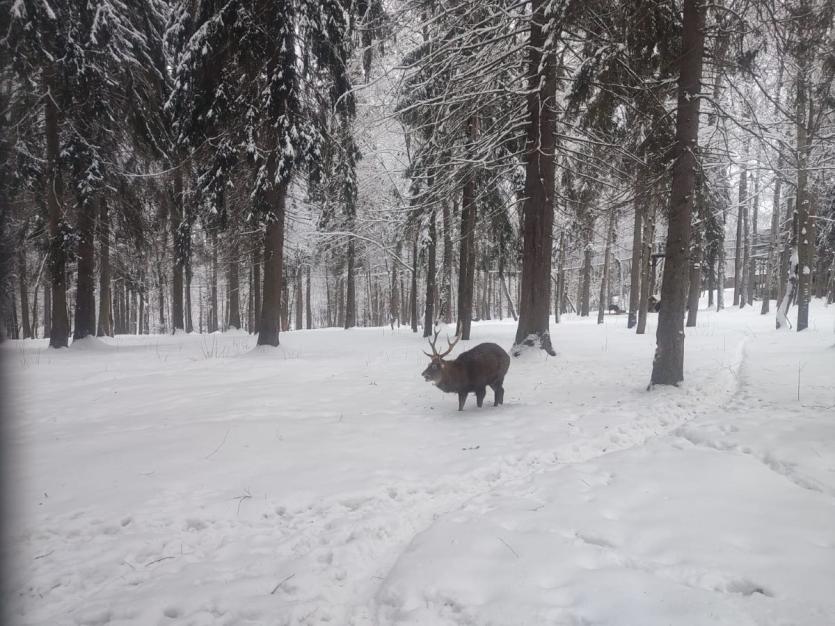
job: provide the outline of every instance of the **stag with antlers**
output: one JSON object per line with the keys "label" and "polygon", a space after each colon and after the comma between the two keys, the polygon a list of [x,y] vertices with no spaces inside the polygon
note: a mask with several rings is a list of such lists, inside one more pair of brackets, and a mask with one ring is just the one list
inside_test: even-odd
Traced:
{"label": "stag with antlers", "polygon": [[432,360],[422,375],[426,381],[434,383],[444,393],[457,393],[459,400],[459,411],[462,411],[468,394],[473,391],[476,395],[477,406],[482,408],[487,386],[491,387],[494,393],[494,406],[502,405],[504,392],[503,383],[510,361],[508,354],[496,343],[482,343],[469,350],[462,353],[454,360],[444,360],[460,339],[458,335],[453,342],[447,337],[448,348],[442,353],[437,352],[436,344],[440,331],[437,331],[429,342],[433,354],[425,353]]}

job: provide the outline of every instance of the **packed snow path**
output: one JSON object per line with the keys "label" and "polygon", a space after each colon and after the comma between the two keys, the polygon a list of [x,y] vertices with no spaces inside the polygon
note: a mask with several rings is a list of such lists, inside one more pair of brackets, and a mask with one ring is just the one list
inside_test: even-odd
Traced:
{"label": "packed snow path", "polygon": [[[423,342],[404,328],[304,331],[283,334],[279,350],[252,350],[254,339],[245,335],[120,337],[103,345],[93,340],[56,354],[39,341],[11,342],[2,349],[15,391],[8,437],[12,454],[16,617],[21,624],[703,624],[835,624],[831,582],[835,577],[835,309],[814,308],[815,327],[804,333],[778,333],[753,310],[701,311],[700,327],[687,330],[687,383],[681,388],[646,391],[655,329],[641,338],[626,330],[624,317],[607,317],[605,326],[570,318],[553,329],[558,358],[535,354],[510,363],[504,407],[493,408],[491,392],[480,411],[472,397],[461,414],[456,401],[421,380]],[[476,324],[471,344],[490,339],[509,348],[516,326],[499,322]]]}

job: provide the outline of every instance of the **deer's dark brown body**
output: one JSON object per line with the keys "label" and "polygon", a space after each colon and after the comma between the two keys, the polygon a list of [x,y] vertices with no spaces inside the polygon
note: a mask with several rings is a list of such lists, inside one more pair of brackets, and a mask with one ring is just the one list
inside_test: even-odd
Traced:
{"label": "deer's dark brown body", "polygon": [[488,385],[494,392],[494,406],[503,404],[503,381],[509,366],[510,359],[507,353],[495,343],[482,343],[469,350],[462,353],[453,361],[443,361],[443,355],[434,354],[430,364],[423,373],[425,379],[436,384],[438,388],[447,393],[457,393],[459,398],[459,411],[463,410],[469,392],[475,392],[478,407],[482,407]]}

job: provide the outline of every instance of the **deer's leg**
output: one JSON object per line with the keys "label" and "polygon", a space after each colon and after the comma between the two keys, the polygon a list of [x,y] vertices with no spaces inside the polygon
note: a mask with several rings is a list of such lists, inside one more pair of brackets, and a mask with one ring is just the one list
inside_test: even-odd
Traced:
{"label": "deer's leg", "polygon": [[486,394],[486,387],[481,387],[476,390],[477,405],[480,409],[483,405],[483,401]]}
{"label": "deer's leg", "polygon": [[498,406],[500,402],[500,390],[501,388],[500,383],[494,383],[490,385],[490,386],[494,393],[494,406]]}
{"label": "deer's leg", "polygon": [[458,410],[463,412],[463,408],[466,401],[467,396],[467,392],[459,392],[458,396],[459,400],[459,406]]}

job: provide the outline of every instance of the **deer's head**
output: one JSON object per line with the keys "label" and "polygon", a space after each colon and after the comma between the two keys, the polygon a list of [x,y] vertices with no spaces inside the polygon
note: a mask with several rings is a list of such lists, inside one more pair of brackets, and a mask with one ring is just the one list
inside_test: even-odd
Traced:
{"label": "deer's head", "polygon": [[429,340],[429,344],[432,350],[432,354],[424,352],[431,360],[429,366],[421,374],[427,382],[431,382],[436,384],[440,382],[442,378],[444,365],[443,358],[449,354],[460,339],[460,335],[456,337],[454,341],[450,341],[447,336],[448,349],[442,353],[437,353],[436,344],[440,331],[434,333],[433,339]]}

